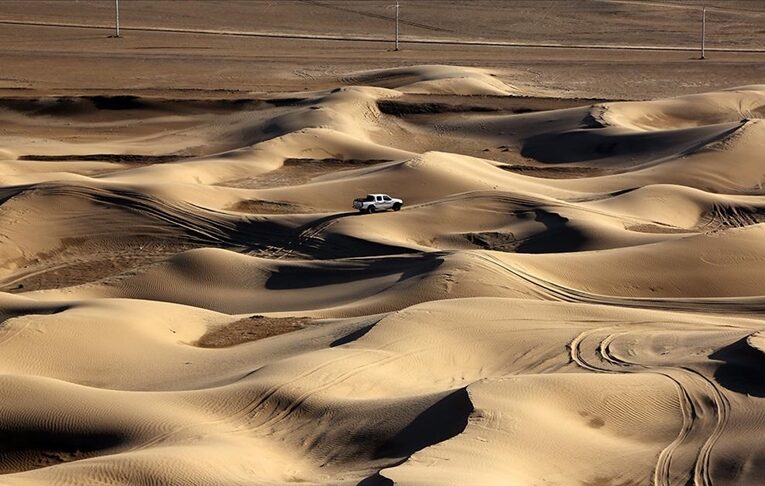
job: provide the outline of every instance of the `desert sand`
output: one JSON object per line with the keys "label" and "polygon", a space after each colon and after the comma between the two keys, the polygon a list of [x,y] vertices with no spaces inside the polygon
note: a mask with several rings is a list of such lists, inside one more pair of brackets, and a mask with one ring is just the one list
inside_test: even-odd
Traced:
{"label": "desert sand", "polygon": [[[297,81],[272,65],[262,72],[264,90],[215,91],[216,78],[178,75],[194,86],[172,87],[169,80],[136,91],[130,64],[113,68],[126,76],[115,88],[81,84],[88,55],[70,61],[79,68],[21,87],[20,79],[43,68],[18,59],[10,42],[0,53],[11,67],[0,104],[0,485],[80,484],[583,485],[761,485],[765,476],[765,322],[765,85],[745,83],[763,73],[761,64],[721,86],[620,84],[631,68],[617,63],[602,79],[592,70],[579,86],[555,76],[558,52],[543,54],[548,81],[536,83],[519,67],[404,62],[404,67],[343,65]],[[724,75],[731,61],[710,60],[709,73],[671,53],[658,55],[656,70],[679,78],[693,71],[707,84]],[[360,214],[351,208],[352,198],[383,191],[406,201],[400,212]],[[11,25],[2,34],[40,32],[42,27]],[[603,63],[614,54],[597,52],[581,63]],[[4,16],[29,20],[7,4]],[[74,43],[82,28],[62,28]],[[729,54],[745,65],[757,55]],[[434,58],[433,47],[408,55]],[[677,61],[689,69],[669,74]]]}

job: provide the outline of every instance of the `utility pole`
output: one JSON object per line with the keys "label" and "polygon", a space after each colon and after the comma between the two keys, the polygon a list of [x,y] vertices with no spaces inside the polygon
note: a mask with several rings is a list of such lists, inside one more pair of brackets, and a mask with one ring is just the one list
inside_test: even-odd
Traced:
{"label": "utility pole", "polygon": [[705,26],[706,22],[705,18],[706,14],[706,9],[704,6],[702,9],[702,18],[701,41],[701,52],[700,59],[703,60],[705,59]]}
{"label": "utility pole", "polygon": [[399,7],[399,2],[398,0],[396,1],[395,10],[395,46],[394,50],[399,52],[399,11],[400,5]]}
{"label": "utility pole", "polygon": [[120,38],[119,19],[119,0],[115,0],[115,33],[114,37],[119,38]]}

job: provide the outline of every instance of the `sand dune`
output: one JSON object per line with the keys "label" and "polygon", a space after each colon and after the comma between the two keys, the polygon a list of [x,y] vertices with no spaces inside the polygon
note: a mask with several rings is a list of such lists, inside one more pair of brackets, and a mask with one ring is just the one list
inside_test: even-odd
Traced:
{"label": "sand dune", "polygon": [[[100,96],[0,99],[0,381],[0,484],[452,484],[665,485],[758,484],[765,473],[760,426],[765,418],[763,313],[765,309],[765,205],[764,86],[752,86],[654,101],[574,103],[504,82],[490,70],[431,65],[343,74],[329,90],[205,100]],[[360,215],[349,206],[354,197],[385,191],[406,201],[402,211]]]}
{"label": "sand dune", "polygon": [[427,65],[399,68],[367,71],[342,75],[341,80],[348,84],[376,86],[394,89],[402,93],[434,95],[438,94],[470,96],[483,95],[493,96],[543,94],[542,90],[531,93],[528,88],[521,89],[507,84],[497,79],[495,74],[483,69],[438,65]]}

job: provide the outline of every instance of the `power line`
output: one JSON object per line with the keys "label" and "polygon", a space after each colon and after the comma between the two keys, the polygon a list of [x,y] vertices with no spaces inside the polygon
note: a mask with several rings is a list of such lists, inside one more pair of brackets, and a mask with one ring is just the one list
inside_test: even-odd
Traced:
{"label": "power line", "polygon": [[[698,52],[698,46],[609,44],[507,41],[500,40],[492,41],[486,40],[423,38],[407,38],[407,43],[416,44],[480,46],[519,48],[589,49],[610,50],[680,51]],[[219,30],[172,27],[132,26],[122,29],[140,32],[192,33],[208,35],[287,39],[298,39],[320,41],[369,42],[389,43],[391,37],[365,34],[361,35],[324,34],[297,33],[291,32]],[[1,19],[0,24],[29,26],[89,29],[111,29],[111,25]],[[751,53],[765,53],[765,48],[757,47],[705,47],[705,51]]]}
{"label": "power line", "polygon": [[[673,0],[665,0],[661,2],[644,0],[594,0],[600,2],[614,4],[632,5],[644,8],[650,7],[671,9],[688,10],[695,10],[698,6],[679,3],[671,3]],[[765,16],[765,11],[762,10],[728,7],[713,6],[704,7],[711,11],[730,15],[755,16]]]}
{"label": "power line", "polygon": [[702,8],[702,16],[701,39],[701,53],[700,58],[701,60],[705,59],[705,41],[706,19],[706,8]]}
{"label": "power line", "polygon": [[116,38],[120,38],[119,16],[119,0],[115,0],[115,33],[114,37]]}
{"label": "power line", "polygon": [[395,6],[395,46],[394,50],[399,52],[399,11],[400,7],[399,5],[399,1],[397,0]]}

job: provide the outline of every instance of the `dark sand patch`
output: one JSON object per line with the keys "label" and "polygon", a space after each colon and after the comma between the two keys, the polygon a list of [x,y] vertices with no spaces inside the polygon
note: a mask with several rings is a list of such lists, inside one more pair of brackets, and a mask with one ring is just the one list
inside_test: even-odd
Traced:
{"label": "dark sand patch", "polygon": [[595,177],[603,175],[608,172],[602,168],[575,166],[553,166],[547,167],[514,165],[502,165],[498,167],[506,171],[533,177],[551,179],[561,179],[578,178]]}
{"label": "dark sand patch", "polygon": [[237,203],[229,209],[233,211],[257,214],[283,214],[306,213],[312,213],[317,211],[312,208],[283,201],[275,201],[251,199],[252,200],[244,200]]}
{"label": "dark sand patch", "polygon": [[312,319],[303,317],[293,317],[277,318],[260,315],[254,315],[247,318],[241,319],[220,328],[207,332],[194,345],[205,348],[223,348],[287,333],[302,329],[312,322]]}
{"label": "dark sand patch", "polygon": [[153,241],[147,238],[136,238],[118,247],[109,247],[105,245],[99,249],[92,245],[78,249],[76,239],[68,239],[63,248],[37,255],[35,260],[28,262],[20,269],[0,280],[0,292],[19,293],[76,286],[119,275],[125,272],[160,262],[178,253],[202,246],[191,242],[173,242],[166,240]]}
{"label": "dark sand patch", "polygon": [[154,164],[172,162],[190,158],[194,156],[182,155],[153,155],[131,154],[79,154],[57,155],[34,155],[31,154],[18,157],[19,160],[32,161],[97,161],[121,163],[142,164]]}
{"label": "dark sand patch", "polygon": [[420,115],[431,115],[447,113],[488,113],[492,112],[508,114],[517,114],[577,107],[601,103],[608,100],[584,98],[554,98],[511,96],[475,96],[406,94],[402,96],[378,101],[378,108],[384,114],[401,117],[406,117]]}
{"label": "dark sand patch", "polygon": [[644,233],[667,234],[696,233],[694,232],[696,231],[672,226],[653,224],[638,224],[636,225],[626,226],[625,229],[629,231]]}
{"label": "dark sand patch", "polygon": [[472,233],[468,233],[464,236],[469,242],[478,247],[483,249],[499,251],[514,252],[520,243],[511,232],[504,233],[500,232],[476,232]]}

